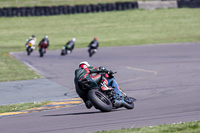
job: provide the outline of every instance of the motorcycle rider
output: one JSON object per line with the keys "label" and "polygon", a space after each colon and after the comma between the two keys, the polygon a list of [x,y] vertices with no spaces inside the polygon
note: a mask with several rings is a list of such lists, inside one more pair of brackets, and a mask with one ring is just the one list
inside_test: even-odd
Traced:
{"label": "motorcycle rider", "polygon": [[94,38],[90,43],[88,46],[89,47],[88,51],[89,53],[89,57],[90,57],[95,53],[91,53],[92,48],[93,49],[97,50],[99,46],[99,41],[98,43],[97,37],[94,37]]}
{"label": "motorcycle rider", "polygon": [[[114,73],[110,70],[108,70],[104,67],[92,67],[88,62],[84,61],[79,63],[79,68],[75,70],[75,76],[74,81],[77,94],[82,98],[87,108],[90,109],[92,106],[91,102],[88,100],[87,96],[87,89],[80,85],[80,82],[85,81],[89,82],[91,86],[95,88],[99,86],[101,86],[102,91],[108,91],[114,89],[114,91],[117,93],[121,93],[118,95],[122,96],[121,91],[118,86],[116,82],[113,87],[109,87],[108,85],[110,81],[109,81],[106,79],[110,76],[108,74]],[[105,73],[105,75],[103,77],[101,73]],[[84,90],[85,88],[86,90]]]}
{"label": "motorcycle rider", "polygon": [[68,41],[65,46],[66,51],[67,50],[70,50],[70,53],[72,53],[72,51],[74,48],[75,43],[76,39],[77,38],[72,38],[72,40]]}
{"label": "motorcycle rider", "polygon": [[49,40],[47,35],[45,35],[43,39],[42,39],[38,45],[39,49],[43,44],[45,47],[45,53],[47,48],[48,50],[48,48],[50,44],[49,45]]}
{"label": "motorcycle rider", "polygon": [[35,49],[35,45],[37,41],[37,40],[35,36],[36,35],[32,35],[29,39],[26,40],[26,42],[25,46],[27,47],[30,41],[31,45],[32,43],[32,48]]}

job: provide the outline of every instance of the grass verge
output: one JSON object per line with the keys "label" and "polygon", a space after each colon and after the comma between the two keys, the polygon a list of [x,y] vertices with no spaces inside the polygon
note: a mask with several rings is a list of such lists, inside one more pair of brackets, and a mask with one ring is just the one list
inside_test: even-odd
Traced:
{"label": "grass verge", "polygon": [[48,35],[50,40],[50,45],[49,49],[61,49],[66,42],[74,37],[76,38],[75,48],[87,47],[90,41],[96,36],[100,42],[100,47],[130,45],[152,44],[163,43],[186,42],[193,42],[200,41],[200,16],[199,18],[200,9],[190,9],[184,8],[182,9],[169,9],[147,10],[138,10],[118,11],[99,13],[80,14],[72,15],[49,16],[39,17],[22,17],[0,18],[0,66],[0,81],[6,81],[28,79],[41,78],[36,73],[32,72],[25,66],[6,54],[7,53],[13,51],[24,51],[25,40],[33,34],[35,34],[39,42],[45,35]]}
{"label": "grass verge", "polygon": [[51,102],[49,101],[45,101],[43,102],[39,102],[25,103],[16,104],[8,105],[1,105],[0,108],[0,113],[10,112],[14,112],[28,109],[36,107],[39,107],[47,104]]}
{"label": "grass verge", "polygon": [[26,66],[11,56],[7,53],[1,53],[0,51],[0,81],[12,81],[10,80],[14,81],[18,80],[35,79],[42,78],[42,76],[37,73]]}
{"label": "grass verge", "polygon": [[187,122],[174,124],[164,125],[160,125],[147,127],[137,128],[133,128],[117,130],[107,131],[95,132],[98,133],[199,133],[200,131],[200,121],[195,121],[197,122]]}

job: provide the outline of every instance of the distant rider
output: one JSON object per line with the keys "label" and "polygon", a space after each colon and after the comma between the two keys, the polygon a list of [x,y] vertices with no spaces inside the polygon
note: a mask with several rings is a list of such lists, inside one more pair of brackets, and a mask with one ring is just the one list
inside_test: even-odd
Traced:
{"label": "distant rider", "polygon": [[73,40],[68,41],[65,46],[66,51],[67,50],[71,50],[70,51],[72,54],[72,50],[74,49],[76,39],[74,38],[71,39]]}
{"label": "distant rider", "polygon": [[[109,72],[110,73],[112,73],[112,71],[108,70],[104,67],[98,67],[100,68],[90,66],[90,64],[88,62],[84,61],[79,64],[79,68],[75,70],[75,76],[74,81],[77,94],[82,98],[87,108],[90,109],[92,106],[91,102],[88,100],[87,93],[87,92],[83,90],[86,88],[82,88],[82,87],[79,83],[82,81],[89,81],[92,87],[97,88],[95,87],[101,86],[102,91],[107,91],[113,89],[112,87],[108,87],[108,80],[107,80]],[[119,88],[115,87],[115,91],[118,93],[122,93],[118,91],[120,90],[121,91]],[[104,73],[104,76],[102,76],[102,73]],[[116,86],[118,86],[117,84],[116,82]]]}
{"label": "distant rider", "polygon": [[33,35],[28,39],[26,41],[25,47],[26,46],[27,48],[30,42],[32,44],[32,48],[35,49],[35,47],[37,40],[35,36],[36,35]]}
{"label": "distant rider", "polygon": [[94,53],[91,52],[92,48],[93,49],[97,50],[99,46],[99,43],[96,37],[90,42],[91,43],[87,46],[90,48],[88,50],[90,58]]}
{"label": "distant rider", "polygon": [[40,42],[38,45],[39,49],[41,46],[45,48],[45,52],[46,52],[46,48],[47,50],[50,44],[49,45],[49,41],[47,34]]}

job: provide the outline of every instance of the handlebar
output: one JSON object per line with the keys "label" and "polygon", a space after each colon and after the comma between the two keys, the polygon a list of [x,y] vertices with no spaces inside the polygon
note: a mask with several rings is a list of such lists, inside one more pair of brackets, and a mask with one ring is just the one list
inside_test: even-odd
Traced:
{"label": "handlebar", "polygon": [[118,72],[113,72],[111,69],[108,73],[109,75],[116,74]]}

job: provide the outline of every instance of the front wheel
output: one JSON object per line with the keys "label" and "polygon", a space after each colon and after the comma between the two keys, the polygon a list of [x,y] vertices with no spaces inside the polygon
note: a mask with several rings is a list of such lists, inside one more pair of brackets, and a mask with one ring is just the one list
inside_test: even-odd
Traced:
{"label": "front wheel", "polygon": [[39,49],[40,57],[43,57],[44,53],[44,49],[43,51],[44,48],[41,48]]}
{"label": "front wheel", "polygon": [[133,109],[134,107],[134,98],[133,98],[126,96],[124,99],[124,107],[128,109]]}
{"label": "front wheel", "polygon": [[27,55],[30,55],[32,51],[31,47],[28,47],[27,50]]}
{"label": "front wheel", "polygon": [[108,96],[106,96],[101,92],[97,90],[93,89],[89,91],[88,94],[88,98],[94,106],[95,108],[101,110],[103,112],[108,112],[112,110],[112,105],[111,101],[106,97]]}

